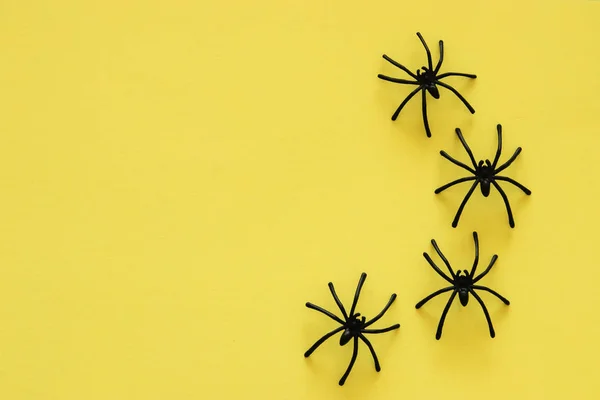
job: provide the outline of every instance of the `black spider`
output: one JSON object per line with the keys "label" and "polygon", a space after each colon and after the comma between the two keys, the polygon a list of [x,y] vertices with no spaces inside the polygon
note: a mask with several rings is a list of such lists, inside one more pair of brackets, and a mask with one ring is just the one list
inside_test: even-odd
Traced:
{"label": "black spider", "polygon": [[485,161],[481,160],[477,163],[459,128],[456,128],[456,133],[458,137],[470,158],[473,168],[466,165],[450,156],[444,150],[440,151],[441,155],[456,165],[467,170],[473,174],[472,176],[461,178],[442,186],[435,190],[435,194],[438,194],[450,187],[463,182],[470,181],[475,181],[472,185],[459,207],[452,224],[453,228],[457,226],[462,212],[467,202],[478,184],[480,185],[482,195],[487,198],[490,193],[491,184],[496,188],[502,197],[507,210],[509,224],[512,229],[515,225],[513,216],[507,195],[496,181],[504,181],[513,184],[523,191],[525,194],[530,195],[531,191],[520,183],[506,176],[498,176],[497,174],[509,167],[516,159],[522,150],[519,146],[510,159],[497,168],[502,149],[502,127],[499,123],[497,126],[498,138],[498,146],[493,163],[486,159]]}
{"label": "black spider", "polygon": [[453,72],[448,72],[438,75],[443,59],[444,48],[442,39],[439,41],[440,55],[438,62],[434,69],[432,62],[432,57],[429,49],[421,34],[417,31],[417,35],[421,41],[426,51],[428,62],[428,67],[424,66],[414,74],[407,68],[384,54],[383,58],[395,66],[401,69],[411,76],[415,81],[389,77],[378,73],[378,78],[388,81],[401,84],[405,84],[418,85],[418,87],[409,94],[399,106],[393,114],[391,119],[395,121],[402,109],[417,92],[422,91],[422,110],[425,129],[427,137],[431,137],[431,133],[427,116],[427,108],[426,103],[427,91],[435,99],[439,99],[440,95],[437,85],[447,89],[454,93],[464,104],[473,115],[476,111],[459,92],[451,86],[439,80],[446,77],[453,76],[460,76],[474,79],[477,75]]}
{"label": "black spider", "polygon": [[467,306],[470,294],[476,299],[481,306],[485,315],[488,324],[491,338],[495,338],[495,333],[489,313],[483,301],[474,290],[481,290],[489,292],[499,298],[504,304],[509,305],[510,303],[507,299],[488,287],[476,285],[492,268],[498,257],[497,255],[493,255],[489,264],[485,271],[475,277],[474,276],[478,264],[479,256],[479,245],[477,233],[473,231],[473,235],[475,246],[475,257],[473,266],[470,272],[466,270],[454,272],[449,263],[442,253],[434,240],[431,240],[432,245],[450,272],[451,278],[440,270],[425,251],[423,255],[432,268],[443,278],[453,285],[442,289],[431,294],[416,304],[416,308],[418,309],[431,299],[445,292],[453,291],[443,311],[437,328],[436,337],[437,341],[441,338],[444,321],[454,299],[457,293],[462,306]]}
{"label": "black spider", "polygon": [[341,326],[323,336],[308,349],[303,355],[308,358],[317,348],[329,338],[339,332],[343,331],[340,337],[340,345],[344,346],[353,338],[353,354],[349,365],[339,382],[340,387],[344,384],[356,360],[358,352],[358,339],[362,340],[368,347],[374,360],[376,371],[381,371],[380,365],[373,346],[364,334],[374,334],[383,333],[400,328],[400,324],[396,324],[387,328],[381,329],[366,329],[381,318],[385,314],[396,298],[396,293],[392,294],[391,298],[381,312],[371,320],[367,321],[365,317],[360,318],[360,313],[354,313],[359,297],[361,289],[367,276],[366,273],[362,273],[358,284],[351,309],[349,315],[346,311],[340,300],[336,294],[333,283],[329,282],[328,286],[335,301],[343,316],[344,320],[324,309],[309,302],[306,303],[306,307],[316,310],[326,315],[337,322],[341,324]]}

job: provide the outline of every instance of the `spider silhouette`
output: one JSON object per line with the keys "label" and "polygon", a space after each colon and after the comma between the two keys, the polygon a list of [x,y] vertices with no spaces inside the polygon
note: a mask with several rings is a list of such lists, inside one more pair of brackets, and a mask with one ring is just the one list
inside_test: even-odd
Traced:
{"label": "spider silhouette", "polygon": [[431,242],[435,250],[449,270],[451,277],[448,276],[436,265],[428,254],[424,251],[423,255],[432,268],[443,278],[451,284],[451,286],[441,289],[431,294],[416,304],[416,310],[433,298],[448,291],[453,291],[443,311],[437,328],[436,337],[437,341],[441,338],[444,321],[453,301],[458,293],[459,300],[462,306],[467,306],[470,294],[475,298],[482,308],[488,324],[490,335],[494,339],[495,333],[491,319],[487,309],[481,297],[477,294],[475,290],[480,290],[489,292],[499,298],[504,304],[509,305],[510,303],[507,299],[488,287],[476,285],[491,269],[497,260],[498,256],[494,254],[488,266],[482,273],[475,277],[475,272],[478,264],[479,256],[479,245],[477,232],[473,232],[473,236],[475,245],[475,256],[473,265],[470,272],[466,270],[459,270],[455,273],[452,269],[450,264],[439,248],[436,242],[432,238]]}
{"label": "spider silhouette", "polygon": [[437,65],[433,68],[431,53],[421,34],[418,31],[417,34],[426,51],[428,62],[428,67],[423,66],[422,68],[413,73],[407,68],[384,54],[384,59],[405,72],[412,77],[415,81],[389,77],[382,74],[378,74],[378,78],[391,82],[401,84],[417,85],[417,88],[410,93],[401,103],[392,116],[392,121],[395,121],[401,111],[408,101],[420,91],[422,92],[422,111],[425,129],[427,137],[431,137],[431,133],[427,115],[427,104],[426,100],[428,92],[434,99],[439,99],[440,95],[438,85],[449,90],[457,96],[464,104],[473,115],[476,111],[459,92],[451,86],[441,81],[441,79],[451,76],[460,76],[475,79],[477,75],[464,73],[448,72],[437,75],[443,62],[444,51],[443,40],[439,41],[440,56]]}
{"label": "spider silhouette", "polygon": [[508,197],[497,181],[502,181],[510,183],[516,186],[520,189],[527,195],[531,195],[531,191],[520,183],[508,177],[496,175],[511,165],[516,159],[523,149],[519,146],[513,155],[503,164],[498,167],[497,166],[502,150],[502,127],[499,123],[497,126],[498,140],[498,146],[493,163],[488,159],[476,162],[472,152],[465,140],[460,129],[456,127],[456,133],[467,153],[472,163],[473,168],[470,167],[448,155],[444,150],[440,151],[440,154],[454,164],[472,173],[473,176],[466,177],[455,180],[434,190],[436,195],[447,189],[459,183],[470,181],[474,181],[459,207],[452,224],[453,227],[456,228],[463,210],[466,204],[477,186],[480,185],[482,196],[489,197],[491,185],[497,189],[504,201],[508,216],[508,221],[511,228],[515,226],[514,220]]}
{"label": "spider silhouette", "polygon": [[365,334],[379,334],[398,329],[400,325],[396,324],[387,328],[381,329],[367,329],[385,314],[396,298],[396,293],[392,294],[391,298],[381,312],[376,316],[368,321],[364,316],[360,317],[361,313],[355,313],[355,309],[357,304],[362,287],[367,276],[366,273],[362,273],[360,278],[358,284],[350,312],[347,313],[342,303],[336,294],[333,283],[329,282],[328,286],[334,299],[342,314],[344,319],[342,319],[330,312],[309,302],[306,303],[306,307],[319,311],[340,324],[341,326],[326,334],[314,343],[303,355],[308,358],[321,344],[334,335],[342,331],[339,343],[341,347],[353,340],[353,354],[349,365],[339,382],[340,387],[344,384],[352,369],[358,354],[359,339],[365,343],[370,351],[374,361],[376,371],[379,372],[381,369],[375,350]]}

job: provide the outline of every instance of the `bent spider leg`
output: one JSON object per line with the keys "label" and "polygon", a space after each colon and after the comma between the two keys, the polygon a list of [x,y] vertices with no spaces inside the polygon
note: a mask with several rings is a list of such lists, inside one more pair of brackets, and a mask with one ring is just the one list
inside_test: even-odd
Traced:
{"label": "bent spider leg", "polygon": [[508,198],[506,194],[500,186],[495,180],[491,180],[491,182],[499,192],[501,195],[504,201],[507,211],[509,224],[512,229],[515,225],[513,216],[512,212]]}
{"label": "bent spider leg", "polygon": [[443,150],[441,150],[439,154],[454,164],[472,173],[472,174],[476,174],[476,171],[470,167],[463,163],[455,159],[449,155]]}
{"label": "bent spider leg", "polygon": [[472,114],[474,114],[475,110],[461,94],[455,89],[451,86],[443,82],[439,81],[435,83],[451,91],[459,98]]}
{"label": "bent spider leg", "polygon": [[427,114],[427,109],[426,98],[427,96],[426,89],[422,88],[422,110],[424,125],[427,137],[431,137],[431,133]]}
{"label": "bent spider leg", "polygon": [[367,276],[363,271],[359,280],[355,294],[352,305],[349,315],[351,318],[354,314],[354,313],[360,294],[362,287]]}
{"label": "bent spider leg", "polygon": [[452,223],[452,227],[456,228],[458,224],[461,215],[465,206],[475,189],[479,182],[477,181],[473,183],[473,184],[466,195],[459,207]]}
{"label": "bent spider leg", "polygon": [[417,31],[417,36],[418,36],[425,49],[427,55],[428,63],[429,70],[433,70],[432,59],[432,57],[429,49],[424,39],[420,33],[418,32]]}
{"label": "bent spider leg", "polygon": [[477,232],[473,232],[474,245],[475,249],[475,255],[473,265],[470,274],[471,278],[473,278],[474,274],[478,265],[479,257],[479,242]]}
{"label": "bent spider leg", "polygon": [[388,332],[399,328],[400,326],[400,324],[396,324],[394,325],[386,328],[380,329],[364,329],[363,328],[362,333],[373,334],[379,334]]}
{"label": "bent spider leg", "polygon": [[436,194],[438,194],[447,189],[457,184],[469,181],[475,180],[477,178],[474,176],[470,176],[472,177],[467,177],[458,179],[442,186],[438,188],[433,192]]}
{"label": "bent spider leg", "polygon": [[494,174],[496,174],[502,171],[511,165],[516,159],[520,153],[521,153],[522,149],[521,147],[518,147],[515,152],[508,161],[507,161],[495,170],[494,169]]}
{"label": "bent spider leg", "polygon": [[404,84],[408,84],[419,85],[419,82],[415,81],[412,81],[401,79],[391,77],[381,74],[376,75],[381,79],[384,80],[395,83]]}
{"label": "bent spider leg", "polygon": [[343,325],[342,327],[339,327],[323,336],[310,347],[304,354],[305,357],[309,357],[316,349],[328,339],[332,336],[341,331],[345,329]]}
{"label": "bent spider leg", "polygon": [[346,323],[340,319],[340,318],[328,311],[320,307],[309,302],[307,302],[306,305],[307,308],[313,309],[322,313],[326,315],[337,322],[343,325]]}
{"label": "bent spider leg", "polygon": [[473,285],[472,288],[474,289],[486,291],[494,295],[498,298],[506,305],[510,305],[510,301],[502,296],[500,294],[493,290],[485,286]]}
{"label": "bent spider leg", "polygon": [[328,286],[335,301],[343,315],[346,320],[349,318],[343,305],[336,293],[332,282],[329,282]]}
{"label": "bent spider leg", "polygon": [[478,77],[474,74],[461,73],[453,72],[447,72],[437,76],[437,79],[441,79],[450,76],[459,76],[474,79]]}
{"label": "bent spider leg", "polygon": [[438,326],[436,333],[436,339],[438,340],[440,339],[442,335],[442,331],[445,319],[448,312],[455,297],[457,293],[456,289],[450,297],[442,313]]}
{"label": "bent spider leg", "polygon": [[497,255],[493,255],[488,266],[480,275],[473,279],[473,284],[477,282],[483,278],[484,276],[488,274],[491,269],[494,265],[498,258],[498,256]]}
{"label": "bent spider leg", "polygon": [[360,335],[359,333],[359,338],[366,344],[370,351],[374,361],[376,371],[379,372],[381,369],[377,356],[373,347],[369,340],[361,333]]}
{"label": "bent spider leg", "polygon": [[434,248],[438,255],[442,260],[449,270],[452,277],[455,278],[456,276],[449,262],[445,256],[444,256],[439,247],[434,239],[432,239],[431,242]]}
{"label": "bent spider leg", "polygon": [[460,128],[456,128],[455,131],[460,141],[467,153],[472,163],[474,168],[477,169],[477,163],[471,150],[463,136],[461,131]]}
{"label": "bent spider leg", "polygon": [[498,144],[497,149],[494,160],[492,164],[492,168],[494,171],[496,167],[500,157],[502,149],[502,127],[499,123],[497,126]]}
{"label": "bent spider leg", "polygon": [[469,291],[478,302],[482,308],[486,318],[489,327],[490,335],[493,339],[495,337],[495,333],[491,319],[488,311],[483,301],[479,296],[473,289],[469,289]]}
{"label": "bent spider leg", "polygon": [[395,121],[403,108],[408,102],[418,91],[422,89],[422,86],[419,86],[419,87],[412,91],[404,100],[399,106],[396,110],[392,116],[392,121]]}
{"label": "bent spider leg", "polygon": [[420,301],[416,304],[415,308],[418,309],[420,308],[430,300],[437,296],[446,292],[454,289],[454,286],[450,286],[439,290],[429,295]]}
{"label": "bent spider leg", "polygon": [[502,176],[495,176],[494,179],[508,182],[516,186],[520,189],[527,195],[531,195],[531,190],[530,190],[523,185],[511,178]]}
{"label": "bent spider leg", "polygon": [[348,367],[341,379],[340,380],[338,385],[343,386],[356,360],[358,352],[358,338],[354,336],[353,351],[352,357]]}
{"label": "bent spider leg", "polygon": [[454,284],[454,281],[443,272],[433,261],[429,255],[425,252],[423,254],[424,257],[433,269],[443,278],[447,281],[452,284]]}
{"label": "bent spider leg", "polygon": [[401,69],[405,72],[409,74],[412,78],[417,79],[417,78],[416,74],[415,74],[407,68],[401,64],[392,59],[388,56],[384,54],[382,56],[385,60],[389,62],[393,65]]}
{"label": "bent spider leg", "polygon": [[393,303],[397,297],[395,293],[394,292],[388,302],[379,314],[370,320],[365,323],[364,327],[367,327],[373,324],[381,318],[383,317],[383,316],[387,311]]}
{"label": "bent spider leg", "polygon": [[441,66],[443,62],[444,52],[444,47],[443,42],[441,39],[439,42],[439,48],[440,54],[439,59],[434,71],[434,75],[436,75],[441,67]]}

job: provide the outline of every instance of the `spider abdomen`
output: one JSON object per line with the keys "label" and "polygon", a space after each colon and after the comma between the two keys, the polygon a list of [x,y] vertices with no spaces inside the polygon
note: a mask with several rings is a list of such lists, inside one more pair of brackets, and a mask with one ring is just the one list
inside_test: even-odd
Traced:
{"label": "spider abdomen", "polygon": [[346,344],[352,339],[353,335],[352,331],[350,328],[346,328],[343,332],[340,338],[340,346],[344,346]]}
{"label": "spider abdomen", "polygon": [[484,178],[484,179],[480,181],[480,184],[481,192],[484,197],[488,197],[490,193],[490,189],[491,185],[490,184],[490,180],[486,178]]}
{"label": "spider abdomen", "polygon": [[434,99],[439,99],[440,97],[440,95],[439,90],[435,84],[435,83],[429,85],[428,86],[427,84],[426,89],[429,93]]}
{"label": "spider abdomen", "polygon": [[458,291],[458,295],[461,305],[463,306],[467,306],[469,298],[469,294],[467,290],[465,289],[461,289]]}

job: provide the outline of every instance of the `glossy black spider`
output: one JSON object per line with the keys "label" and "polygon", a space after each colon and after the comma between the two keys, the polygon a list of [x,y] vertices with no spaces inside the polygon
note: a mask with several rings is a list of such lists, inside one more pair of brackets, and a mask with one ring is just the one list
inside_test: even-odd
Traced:
{"label": "glossy black spider", "polygon": [[444,150],[440,151],[440,154],[454,164],[472,173],[474,176],[465,177],[453,181],[436,189],[434,194],[438,194],[447,189],[457,184],[468,181],[475,181],[472,185],[459,207],[452,224],[453,228],[457,226],[462,212],[467,202],[478,184],[480,185],[482,195],[487,198],[490,193],[490,185],[493,185],[498,191],[502,197],[506,207],[508,215],[509,227],[514,228],[515,224],[508,197],[497,181],[504,181],[513,184],[523,191],[525,194],[530,195],[531,191],[520,183],[506,176],[498,176],[497,174],[509,167],[516,159],[522,150],[519,146],[513,155],[505,163],[498,167],[497,166],[502,150],[502,127],[499,123],[497,126],[498,138],[498,146],[493,163],[486,159],[485,161],[481,160],[477,163],[459,128],[456,128],[456,133],[458,137],[470,158],[473,168],[466,165],[450,156]]}
{"label": "glossy black spider", "polygon": [[336,294],[333,283],[329,282],[328,286],[334,299],[344,318],[344,320],[324,309],[309,302],[306,303],[306,307],[313,309],[322,313],[341,324],[341,326],[328,333],[322,337],[309,348],[303,355],[308,358],[317,348],[329,338],[339,332],[343,331],[340,337],[340,345],[344,346],[353,338],[353,354],[349,365],[339,382],[340,387],[344,384],[356,360],[358,352],[358,339],[362,340],[368,347],[374,360],[376,371],[381,371],[380,365],[373,346],[364,334],[374,334],[383,333],[400,328],[400,324],[396,324],[387,328],[381,329],[366,329],[381,318],[385,314],[396,298],[396,293],[392,294],[391,298],[381,312],[371,320],[367,321],[365,317],[359,318],[361,313],[355,313],[355,309],[358,301],[361,289],[367,276],[366,273],[362,273],[358,283],[351,309],[349,315],[346,311],[340,300]]}
{"label": "glossy black spider", "polygon": [[431,299],[441,294],[449,291],[453,291],[443,311],[437,328],[436,337],[437,341],[441,338],[443,326],[446,316],[457,293],[462,306],[467,306],[470,294],[476,299],[482,308],[488,324],[491,338],[495,338],[495,333],[489,313],[483,301],[474,290],[481,290],[489,292],[499,298],[504,304],[509,305],[510,303],[507,299],[488,287],[475,285],[480,280],[491,270],[498,257],[496,254],[492,256],[490,263],[484,272],[475,277],[474,276],[478,264],[479,256],[479,245],[477,233],[473,231],[473,235],[475,246],[475,256],[473,266],[470,272],[466,270],[458,270],[456,274],[452,269],[449,262],[442,253],[433,238],[431,242],[435,250],[450,272],[451,278],[439,269],[428,254],[424,251],[423,255],[432,268],[443,278],[453,285],[434,292],[416,304],[416,308],[418,309]]}
{"label": "glossy black spider", "polygon": [[442,40],[439,41],[440,55],[437,65],[433,67],[431,54],[429,49],[421,34],[418,31],[417,34],[426,51],[428,62],[428,67],[424,66],[414,74],[407,68],[384,54],[383,58],[395,66],[401,69],[412,77],[414,81],[389,77],[378,73],[378,78],[395,83],[403,84],[418,85],[402,102],[393,114],[391,119],[395,121],[401,111],[411,98],[420,91],[422,92],[422,111],[425,129],[427,137],[431,137],[431,133],[427,115],[427,108],[426,104],[427,92],[435,99],[439,99],[440,95],[437,85],[447,89],[454,93],[464,104],[473,115],[476,111],[459,92],[451,86],[441,81],[441,79],[451,76],[460,76],[475,79],[477,75],[453,72],[448,72],[438,75],[438,73],[443,62],[444,49]]}

